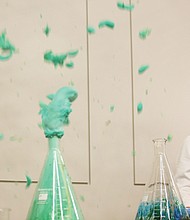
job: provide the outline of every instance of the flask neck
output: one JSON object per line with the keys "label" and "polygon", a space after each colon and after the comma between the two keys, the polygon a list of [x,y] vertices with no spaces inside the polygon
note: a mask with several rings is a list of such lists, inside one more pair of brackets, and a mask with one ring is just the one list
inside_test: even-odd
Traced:
{"label": "flask neck", "polygon": [[55,149],[59,149],[60,143],[60,138],[59,138],[55,136],[51,137],[53,138],[48,138],[48,142],[49,150]]}
{"label": "flask neck", "polygon": [[166,144],[167,140],[163,138],[158,138],[153,140],[154,146],[155,156],[160,155],[165,155]]}

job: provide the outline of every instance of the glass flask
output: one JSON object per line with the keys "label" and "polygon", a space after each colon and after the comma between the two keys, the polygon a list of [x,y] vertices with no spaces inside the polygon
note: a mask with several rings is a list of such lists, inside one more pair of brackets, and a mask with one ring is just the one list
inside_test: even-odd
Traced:
{"label": "glass flask", "polygon": [[81,211],[77,202],[76,196],[75,196],[71,181],[64,163],[59,147],[59,137],[55,136],[51,138],[48,138],[49,146],[49,150],[45,162],[34,196],[32,203],[27,216],[27,220],[82,220],[84,219]]}
{"label": "glass flask", "polygon": [[166,139],[160,138],[153,140],[155,152],[154,164],[152,174],[149,182],[146,187],[144,195],[139,205],[135,220],[186,220],[190,219],[183,203],[178,189],[174,181],[168,161],[166,155],[165,151],[166,143]]}

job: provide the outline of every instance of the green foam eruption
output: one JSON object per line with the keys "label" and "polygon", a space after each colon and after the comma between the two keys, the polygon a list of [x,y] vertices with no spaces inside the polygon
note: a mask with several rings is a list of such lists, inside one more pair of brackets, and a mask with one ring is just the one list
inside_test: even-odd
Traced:
{"label": "green foam eruption", "polygon": [[68,125],[69,123],[69,115],[72,111],[71,107],[71,103],[77,98],[78,94],[73,88],[69,87],[63,87],[58,90],[55,94],[48,95],[48,98],[52,101],[47,105],[41,102],[40,105],[41,109],[39,113],[40,115],[41,113],[42,121],[42,126],[44,130],[45,135],[47,138],[51,138],[55,136],[59,137],[60,138],[64,135],[64,131],[63,129],[64,125]]}

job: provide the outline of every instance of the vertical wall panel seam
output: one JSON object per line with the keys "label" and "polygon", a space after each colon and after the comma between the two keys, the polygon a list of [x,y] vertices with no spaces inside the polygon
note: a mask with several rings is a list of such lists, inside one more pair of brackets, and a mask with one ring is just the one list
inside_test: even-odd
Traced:
{"label": "vertical wall panel seam", "polygon": [[89,168],[88,166],[89,172],[88,170],[89,180],[89,184],[91,184],[91,128],[90,130],[91,126],[91,122],[90,117],[91,119],[90,115],[91,117],[90,110],[90,77],[89,73],[90,75],[90,71],[89,54],[89,37],[87,29],[88,25],[88,0],[86,0],[86,40],[87,46],[86,50],[87,54],[87,94],[88,98],[87,96],[88,108],[88,164]]}

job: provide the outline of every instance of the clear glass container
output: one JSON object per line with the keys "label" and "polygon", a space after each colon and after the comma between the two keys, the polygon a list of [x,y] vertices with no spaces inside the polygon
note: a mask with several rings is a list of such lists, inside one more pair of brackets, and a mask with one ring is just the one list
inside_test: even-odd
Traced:
{"label": "clear glass container", "polygon": [[165,151],[166,143],[166,139],[159,138],[153,140],[155,152],[154,160],[154,164],[152,174],[149,182],[146,186],[146,189],[143,197],[139,205],[135,220],[186,220],[190,219],[187,212],[182,200],[178,189],[174,181],[168,161],[166,155]]}
{"label": "clear glass container", "polygon": [[60,151],[59,146],[59,138],[55,136],[51,138],[48,138],[49,142],[49,151],[37,186],[31,206],[28,213],[27,220],[82,220],[84,219],[78,203],[74,192],[73,187]]}

